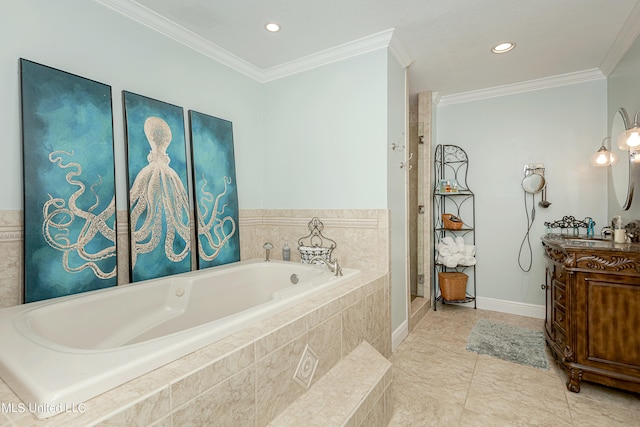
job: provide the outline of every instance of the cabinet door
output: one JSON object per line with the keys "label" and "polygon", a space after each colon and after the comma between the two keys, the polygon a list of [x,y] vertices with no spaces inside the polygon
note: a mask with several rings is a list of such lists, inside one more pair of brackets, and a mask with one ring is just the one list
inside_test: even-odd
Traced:
{"label": "cabinet door", "polygon": [[576,354],[577,362],[590,366],[636,376],[640,375],[640,285],[637,278],[620,275],[592,273],[578,273],[576,279],[576,302],[570,306],[575,312],[577,338],[576,343]]}

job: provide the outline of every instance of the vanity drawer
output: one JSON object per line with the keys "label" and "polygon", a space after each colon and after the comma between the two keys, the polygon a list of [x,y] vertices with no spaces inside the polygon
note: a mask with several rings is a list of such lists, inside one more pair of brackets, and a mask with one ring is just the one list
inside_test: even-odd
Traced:
{"label": "vanity drawer", "polygon": [[554,305],[553,314],[553,318],[554,324],[556,328],[561,330],[562,333],[566,333],[567,328],[567,324],[566,315],[565,309],[557,305]]}
{"label": "vanity drawer", "polygon": [[554,280],[560,282],[563,286],[566,282],[566,271],[564,267],[555,266],[554,271]]}
{"label": "vanity drawer", "polygon": [[556,328],[555,335],[555,344],[559,350],[564,351],[565,348],[567,344],[567,338],[565,333],[561,330]]}
{"label": "vanity drawer", "polygon": [[560,306],[566,310],[566,292],[564,284],[560,284],[559,282],[555,281],[553,283],[553,299],[554,303]]}

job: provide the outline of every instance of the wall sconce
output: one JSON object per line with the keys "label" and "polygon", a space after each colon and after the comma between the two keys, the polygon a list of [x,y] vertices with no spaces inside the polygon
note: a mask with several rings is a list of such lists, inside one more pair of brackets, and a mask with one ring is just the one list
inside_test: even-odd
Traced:
{"label": "wall sconce", "polygon": [[640,125],[639,120],[640,110],[635,115],[633,124],[620,134],[617,140],[617,145],[621,150],[633,152],[640,151]]}
{"label": "wall sconce", "polygon": [[[611,151],[611,137],[607,137],[603,139],[602,144],[598,151],[591,156],[591,164],[594,166],[610,166],[616,164],[618,161],[618,156]],[[605,141],[609,141],[609,149],[605,145]]]}

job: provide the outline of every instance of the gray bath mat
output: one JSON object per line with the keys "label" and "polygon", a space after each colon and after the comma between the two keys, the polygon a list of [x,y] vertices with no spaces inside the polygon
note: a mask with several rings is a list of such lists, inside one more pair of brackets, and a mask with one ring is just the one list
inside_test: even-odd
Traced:
{"label": "gray bath mat", "polygon": [[548,363],[545,351],[545,339],[542,331],[534,331],[503,323],[494,322],[481,318],[474,327],[467,340],[467,350],[481,354],[485,354],[505,360],[542,369],[549,369]]}

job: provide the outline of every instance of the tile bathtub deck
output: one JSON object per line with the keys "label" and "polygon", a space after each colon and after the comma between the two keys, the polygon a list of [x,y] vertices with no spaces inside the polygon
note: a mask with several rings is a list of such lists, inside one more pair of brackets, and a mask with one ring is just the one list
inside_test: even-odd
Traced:
{"label": "tile bathtub deck", "polygon": [[582,382],[580,394],[569,392],[565,386],[565,375],[548,354],[550,370],[542,370],[467,351],[466,340],[475,323],[482,318],[536,330],[543,330],[543,320],[451,305],[439,306],[437,311],[430,310],[390,358],[393,365],[394,416],[388,426],[527,426],[531,425],[552,426],[595,426],[599,427],[640,426],[640,395]]}

